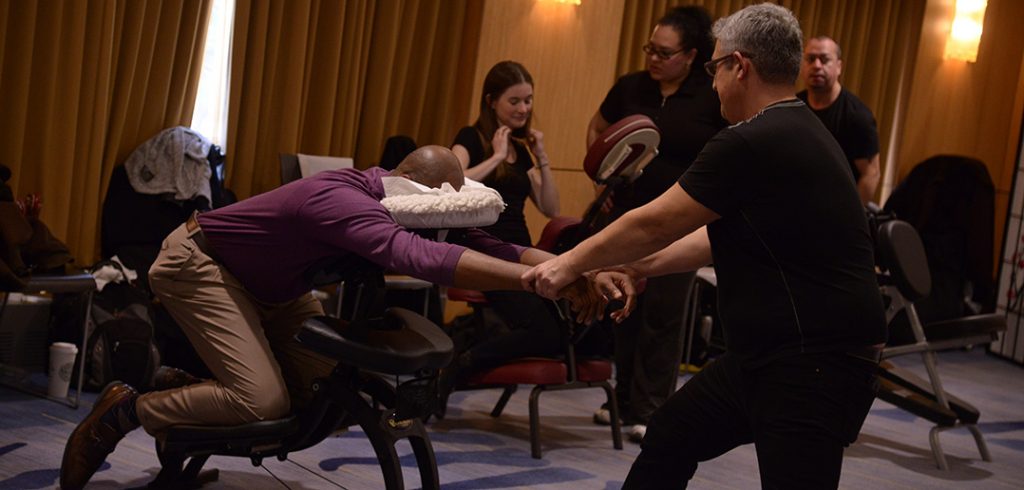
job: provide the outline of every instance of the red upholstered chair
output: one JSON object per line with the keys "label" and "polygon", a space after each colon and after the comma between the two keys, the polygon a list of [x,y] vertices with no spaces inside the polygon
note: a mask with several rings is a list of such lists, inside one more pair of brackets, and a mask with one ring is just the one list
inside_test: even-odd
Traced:
{"label": "red upholstered chair", "polygon": [[[586,388],[600,388],[605,391],[612,421],[611,429],[614,449],[622,449],[621,431],[616,395],[609,382],[612,377],[612,362],[604,359],[576,359],[575,345],[585,333],[585,327],[575,324],[570,315],[562,314],[561,320],[567,331],[563,355],[558,358],[522,358],[472,375],[462,389],[503,388],[502,394],[491,412],[491,416],[499,417],[510,398],[517,390],[520,385],[534,385],[530,392],[529,411],[531,454],[533,458],[541,459],[539,398],[542,392]],[[573,232],[573,228],[581,221],[577,218],[556,217],[548,223],[536,248],[552,247],[563,234]],[[448,299],[455,301],[464,301],[471,305],[477,315],[486,305],[486,298],[478,291],[448,288]]]}
{"label": "red upholstered chair", "polygon": [[[529,407],[531,443],[531,453],[534,458],[541,458],[539,407],[539,394],[549,391],[598,387],[605,390],[610,413],[613,444],[616,449],[622,449],[621,434],[616,396],[608,381],[612,375],[612,363],[607,360],[582,360],[576,358],[574,346],[585,333],[585,327],[574,324],[570,315],[561,314],[567,333],[564,355],[559,359],[545,358],[518,359],[474,375],[468,381],[469,388],[504,387],[503,392],[491,414],[494,418],[500,415],[509,399],[521,384],[534,385],[531,391]],[[589,233],[599,215],[603,204],[617,185],[632,183],[657,153],[660,136],[658,128],[647,116],[635,115],[624,118],[609,127],[592,143],[582,164],[588,176],[597,183],[607,186],[604,191],[586,212],[583,219],[560,217],[552,219],[545,228],[536,247],[554,253],[561,253],[571,248]],[[448,289],[448,299],[466,301],[477,311],[485,305],[486,299],[478,292]]]}

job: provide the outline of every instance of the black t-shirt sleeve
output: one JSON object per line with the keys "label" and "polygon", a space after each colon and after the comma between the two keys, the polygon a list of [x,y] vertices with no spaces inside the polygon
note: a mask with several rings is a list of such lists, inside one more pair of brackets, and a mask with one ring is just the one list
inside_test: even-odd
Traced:
{"label": "black t-shirt sleeve", "polygon": [[864,106],[859,106],[852,113],[850,130],[855,134],[849,139],[856,144],[850,150],[850,157],[855,159],[866,158],[870,158],[879,152],[879,140],[876,122],[869,109]]}
{"label": "black t-shirt sleeve", "polygon": [[473,126],[468,126],[462,128],[457,134],[452,146],[459,145],[463,146],[467,151],[469,155],[469,167],[475,166],[484,160],[484,149],[480,134]]}
{"label": "black t-shirt sleeve", "polygon": [[721,131],[710,140],[678,182],[681,187],[694,199],[720,216],[724,216],[741,207],[744,199],[750,193],[745,191],[751,178],[749,161],[750,155],[746,142],[734,131],[728,128]]}
{"label": "black t-shirt sleeve", "polygon": [[606,96],[599,109],[601,115],[607,123],[614,123],[625,117],[624,112],[624,100],[625,82],[624,77],[618,80],[609,91]]}

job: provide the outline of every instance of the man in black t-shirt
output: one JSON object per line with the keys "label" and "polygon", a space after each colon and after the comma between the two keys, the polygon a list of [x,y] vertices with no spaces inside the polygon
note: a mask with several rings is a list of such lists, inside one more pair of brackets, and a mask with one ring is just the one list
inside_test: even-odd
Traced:
{"label": "man in black t-shirt", "polygon": [[762,485],[766,488],[835,488],[839,483],[844,447],[855,440],[875,396],[877,359],[886,338],[883,307],[874,274],[872,245],[865,216],[841,148],[805,105],[792,95],[800,67],[802,35],[796,18],[786,8],[766,3],[746,8],[715,23],[716,50],[706,69],[712,75],[724,118],[734,124],[711,139],[676,185],[646,206],[635,209],[570,251],[525,273],[523,284],[548,297],[583,272],[616,265],[638,277],[695,269],[714,261],[718,279],[719,311],[728,351],[699,372],[654,413],[624,488],[681,488],[694,474],[698,463],[718,456],[741,444],[755,443]]}
{"label": "man in black t-shirt", "polygon": [[808,39],[803,56],[801,74],[807,88],[796,96],[806,103],[838,141],[852,170],[861,200],[865,205],[874,198],[880,175],[879,152],[879,139],[875,120],[870,110],[859,98],[842,87],[838,79],[842,71],[841,49],[835,41],[825,35]]}

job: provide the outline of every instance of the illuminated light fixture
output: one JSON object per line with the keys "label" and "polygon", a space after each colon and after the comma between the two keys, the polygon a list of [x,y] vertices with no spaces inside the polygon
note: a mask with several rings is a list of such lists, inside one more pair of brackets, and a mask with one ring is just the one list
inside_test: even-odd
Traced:
{"label": "illuminated light fixture", "polygon": [[944,58],[972,62],[976,61],[980,40],[983,30],[984,15],[987,7],[987,0],[955,0],[955,14],[945,48]]}
{"label": "illuminated light fixture", "polygon": [[582,0],[547,0],[549,1],[557,3],[566,4],[577,5],[575,6],[581,5]]}

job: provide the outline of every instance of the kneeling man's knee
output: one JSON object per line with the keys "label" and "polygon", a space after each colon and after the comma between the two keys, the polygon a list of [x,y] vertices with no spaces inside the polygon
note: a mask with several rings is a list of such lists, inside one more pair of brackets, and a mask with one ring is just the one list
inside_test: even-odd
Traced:
{"label": "kneeling man's knee", "polygon": [[259,392],[255,398],[249,402],[249,408],[259,421],[279,419],[284,417],[290,412],[290,399],[287,390],[282,387],[281,389],[269,389]]}

